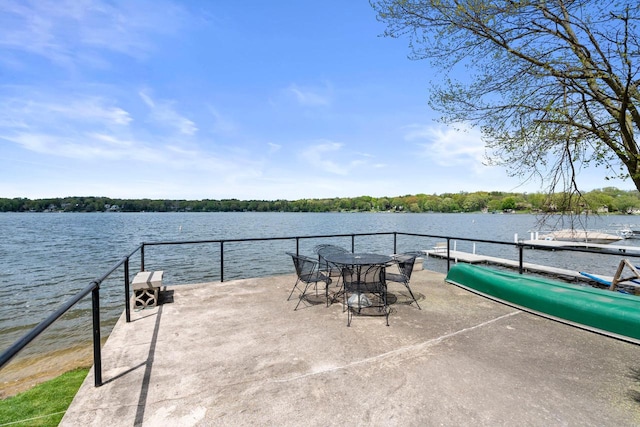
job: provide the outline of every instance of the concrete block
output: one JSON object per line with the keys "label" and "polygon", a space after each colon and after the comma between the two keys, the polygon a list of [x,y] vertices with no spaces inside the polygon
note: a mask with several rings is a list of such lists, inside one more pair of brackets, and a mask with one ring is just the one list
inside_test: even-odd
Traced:
{"label": "concrete block", "polygon": [[144,271],[136,274],[132,283],[133,294],[132,299],[132,307],[135,309],[143,309],[149,307],[154,307],[158,305],[159,289],[162,285],[163,271]]}

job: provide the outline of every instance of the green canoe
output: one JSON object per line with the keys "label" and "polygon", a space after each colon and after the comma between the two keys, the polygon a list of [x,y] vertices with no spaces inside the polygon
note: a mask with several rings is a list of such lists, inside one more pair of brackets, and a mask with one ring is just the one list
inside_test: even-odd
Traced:
{"label": "green canoe", "polygon": [[568,284],[557,281],[502,271],[463,263],[452,266],[446,277],[446,281],[495,300],[550,318],[635,343],[640,345],[640,297],[599,289]]}

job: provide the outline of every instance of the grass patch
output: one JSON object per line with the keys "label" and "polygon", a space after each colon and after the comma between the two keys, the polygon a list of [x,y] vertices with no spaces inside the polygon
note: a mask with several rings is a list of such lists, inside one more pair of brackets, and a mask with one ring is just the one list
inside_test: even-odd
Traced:
{"label": "grass patch", "polygon": [[38,385],[27,391],[0,401],[0,426],[9,426],[13,427],[24,426],[34,427],[49,426],[58,426],[63,416],[88,373],[89,368],[80,368],[65,373],[58,377]]}

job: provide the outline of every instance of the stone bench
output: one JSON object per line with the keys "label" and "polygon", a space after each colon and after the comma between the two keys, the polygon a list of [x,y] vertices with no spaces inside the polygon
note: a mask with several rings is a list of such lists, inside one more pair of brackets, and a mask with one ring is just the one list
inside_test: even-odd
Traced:
{"label": "stone bench", "polygon": [[143,271],[138,273],[137,273],[133,280],[132,285],[133,294],[132,299],[132,304],[134,309],[143,309],[149,307],[154,307],[158,305],[159,289],[162,285],[163,271]]}

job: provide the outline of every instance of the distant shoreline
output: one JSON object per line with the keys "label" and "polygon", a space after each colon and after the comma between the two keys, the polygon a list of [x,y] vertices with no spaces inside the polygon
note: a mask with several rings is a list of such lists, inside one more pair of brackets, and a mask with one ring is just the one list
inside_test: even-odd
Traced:
{"label": "distant shoreline", "polygon": [[498,213],[523,213],[550,214],[582,210],[589,212],[603,214],[609,213],[640,214],[640,193],[636,190],[618,190],[614,186],[583,193],[581,198],[560,193],[553,195],[538,193],[522,193],[493,191],[489,192],[485,191],[435,194],[422,194],[382,197],[363,196],[353,197],[314,198],[294,200],[259,200],[213,199],[192,200],[176,199],[130,199],[103,197],[61,197],[37,199],[19,198],[0,198],[0,212],[387,212],[410,213],[470,213],[475,212]]}

